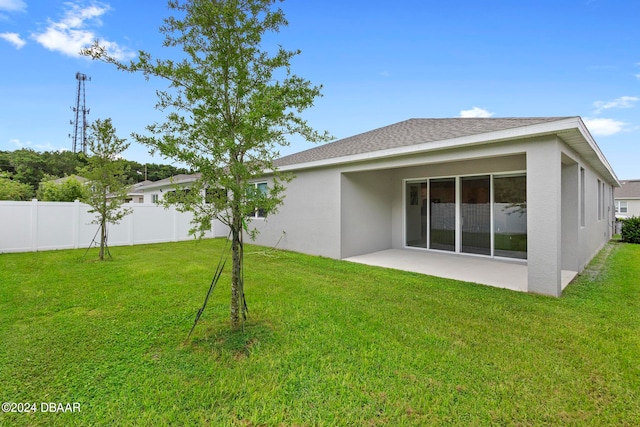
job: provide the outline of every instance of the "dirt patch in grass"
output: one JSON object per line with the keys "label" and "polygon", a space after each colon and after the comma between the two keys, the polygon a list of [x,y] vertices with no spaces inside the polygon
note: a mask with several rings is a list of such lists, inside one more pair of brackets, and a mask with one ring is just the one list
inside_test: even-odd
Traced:
{"label": "dirt patch in grass", "polygon": [[612,240],[608,242],[594,259],[585,268],[581,274],[582,276],[586,276],[590,279],[594,279],[600,275],[603,269],[606,265],[607,261],[610,257],[619,247],[620,243]]}
{"label": "dirt patch in grass", "polygon": [[195,337],[185,344],[189,347],[198,352],[202,351],[214,353],[220,356],[229,355],[235,360],[239,360],[247,358],[263,344],[272,341],[273,331],[272,326],[265,322],[253,322],[245,325],[244,330],[232,331],[227,324],[214,328],[210,326],[201,337]]}

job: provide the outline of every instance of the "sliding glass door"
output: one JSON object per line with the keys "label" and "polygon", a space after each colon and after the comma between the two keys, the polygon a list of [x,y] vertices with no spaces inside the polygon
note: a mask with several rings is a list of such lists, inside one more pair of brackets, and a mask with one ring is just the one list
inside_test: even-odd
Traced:
{"label": "sliding glass door", "polygon": [[475,177],[461,177],[461,209],[460,213],[461,219],[462,239],[462,243],[461,252],[487,255],[491,255],[491,212],[490,195],[491,181],[490,176],[479,176]]}
{"label": "sliding glass door", "polygon": [[522,173],[506,175],[484,175],[427,179],[405,182],[405,241],[407,246],[454,252],[523,259],[527,259],[527,219],[526,196],[526,175]]}
{"label": "sliding glass door", "polygon": [[526,174],[514,175],[494,176],[494,256],[527,259],[527,219],[526,186]]}
{"label": "sliding glass door", "polygon": [[442,178],[429,180],[429,248],[438,250],[455,251],[456,231],[456,182],[455,178]]}
{"label": "sliding glass door", "polygon": [[406,246],[427,248],[427,223],[428,211],[427,188],[427,181],[407,182],[405,190],[406,234]]}

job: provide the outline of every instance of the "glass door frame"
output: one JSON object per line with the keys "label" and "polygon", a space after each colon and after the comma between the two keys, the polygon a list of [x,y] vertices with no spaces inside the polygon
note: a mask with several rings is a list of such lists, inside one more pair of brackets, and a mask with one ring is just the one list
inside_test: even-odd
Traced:
{"label": "glass door frame", "polygon": [[[402,223],[403,241],[403,247],[410,249],[419,249],[452,254],[459,254],[482,257],[503,259],[511,261],[527,261],[527,259],[513,258],[495,255],[495,236],[494,187],[494,177],[514,175],[522,175],[527,176],[526,170],[514,170],[489,173],[475,173],[450,176],[437,176],[417,178],[406,178],[402,180],[403,195],[402,199],[403,207]],[[407,199],[409,196],[407,189],[409,184],[426,184],[427,192],[426,198],[430,202],[431,192],[430,180],[453,178],[455,179],[455,250],[453,251],[434,249],[430,248],[431,238],[430,240],[431,227],[429,226],[431,219],[431,209],[429,206],[427,222],[426,247],[409,245],[407,241]],[[461,203],[462,199],[461,182],[463,177],[482,177],[488,175],[490,182],[489,194],[490,216],[490,255],[462,252],[462,225],[461,212],[462,208]]]}

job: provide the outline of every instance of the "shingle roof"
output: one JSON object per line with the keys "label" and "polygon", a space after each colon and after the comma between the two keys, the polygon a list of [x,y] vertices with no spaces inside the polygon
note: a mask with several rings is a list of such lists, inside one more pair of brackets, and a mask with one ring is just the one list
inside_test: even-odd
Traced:
{"label": "shingle roof", "polygon": [[187,183],[195,181],[200,176],[199,172],[195,174],[181,174],[175,175],[171,177],[156,181],[146,181],[137,186],[136,189],[138,191],[142,189],[146,190],[147,189],[159,187],[166,185],[179,184]]}
{"label": "shingle roof", "polygon": [[418,144],[451,139],[461,137],[528,126],[567,119],[568,117],[540,117],[536,118],[451,118],[431,119],[427,118],[411,119],[336,141],[304,151],[286,156],[276,160],[274,164],[279,167],[366,153]]}
{"label": "shingle roof", "polygon": [[614,189],[614,198],[618,199],[633,198],[640,198],[640,180],[626,180],[624,181],[620,181],[621,186]]}

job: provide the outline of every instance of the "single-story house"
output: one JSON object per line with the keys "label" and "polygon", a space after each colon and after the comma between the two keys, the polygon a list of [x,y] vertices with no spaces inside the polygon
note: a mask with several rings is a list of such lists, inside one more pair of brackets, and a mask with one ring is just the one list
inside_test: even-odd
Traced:
{"label": "single-story house", "polygon": [[624,180],[620,182],[621,186],[614,191],[615,207],[615,213],[617,218],[621,218],[640,217],[640,180]]}
{"label": "single-story house", "polygon": [[133,187],[132,188],[128,195],[135,203],[158,203],[164,200],[167,195],[176,190],[177,186],[181,188],[188,189],[191,185],[200,175],[198,174],[180,174],[171,177],[156,181],[145,181]]}
{"label": "single-story house", "polygon": [[133,185],[128,189],[126,200],[125,198],[125,203],[144,203],[144,193],[142,190],[146,185],[152,184],[152,181],[144,180]]}
{"label": "single-story house", "polygon": [[[291,250],[338,259],[353,259],[375,253],[400,255],[419,263],[431,256],[444,258],[452,270],[464,270],[467,261],[490,264],[490,270],[507,272],[512,265],[524,272],[522,290],[555,296],[576,276],[612,236],[614,227],[614,188],[620,186],[617,177],[580,117],[544,117],[540,118],[473,118],[411,119],[323,145],[278,159],[275,165],[282,171],[294,172],[296,178],[288,184],[284,201],[278,212],[266,218],[257,217],[251,222],[259,231],[256,243]],[[255,184],[269,185],[270,175]],[[440,275],[438,268],[426,274]]]}

